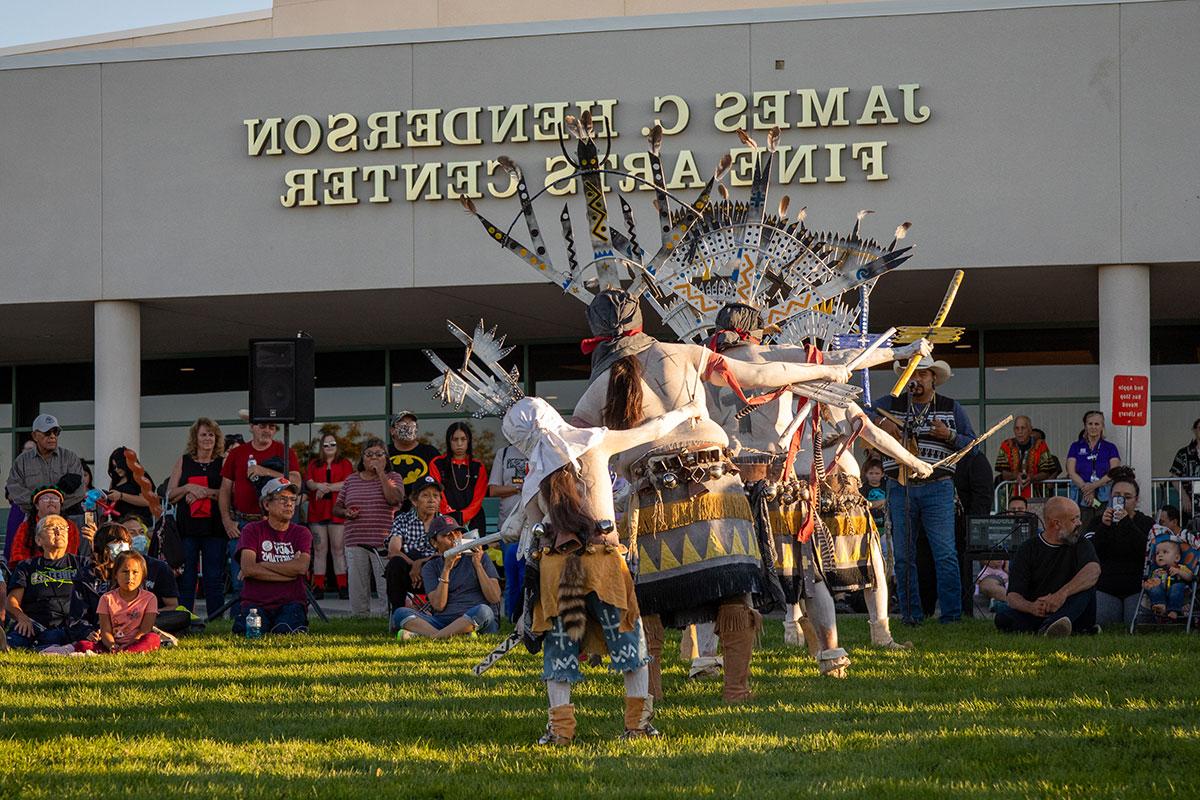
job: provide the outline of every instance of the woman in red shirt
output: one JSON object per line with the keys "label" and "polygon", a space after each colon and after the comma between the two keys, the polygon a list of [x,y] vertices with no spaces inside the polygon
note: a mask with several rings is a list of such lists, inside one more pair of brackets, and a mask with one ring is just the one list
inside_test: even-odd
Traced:
{"label": "woman in red shirt", "polygon": [[331,550],[338,596],[344,599],[348,596],[346,559],[344,545],[344,518],[333,513],[345,480],[354,470],[352,463],[341,454],[336,437],[328,433],[321,436],[320,454],[307,465],[304,476],[308,497],[307,525],[313,535],[312,556],[312,579],[314,594],[318,599],[323,598],[326,584],[327,553]]}
{"label": "woman in red shirt", "polygon": [[469,529],[478,531],[481,536],[486,532],[486,519],[481,505],[488,492],[488,473],[483,463],[473,457],[473,439],[471,427],[464,422],[455,422],[448,427],[446,435],[447,453],[433,460],[444,487],[441,512],[453,516]]}

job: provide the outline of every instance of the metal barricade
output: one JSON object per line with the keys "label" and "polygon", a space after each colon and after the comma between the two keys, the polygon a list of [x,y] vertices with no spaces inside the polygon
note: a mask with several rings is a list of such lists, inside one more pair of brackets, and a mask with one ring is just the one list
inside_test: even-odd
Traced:
{"label": "metal barricade", "polygon": [[[1182,478],[1174,476],[1151,478],[1150,494],[1151,504],[1138,504],[1141,512],[1153,517],[1158,509],[1164,505],[1169,504],[1182,509],[1181,501],[1184,496],[1196,493],[1188,485],[1200,482],[1200,478]],[[1034,498],[1047,498],[1053,496],[1070,496],[1072,485],[1071,480],[1059,478],[1035,483],[1033,493]],[[1016,481],[1002,481],[995,486],[993,505],[993,514],[1007,510],[1008,502],[1015,494]]]}

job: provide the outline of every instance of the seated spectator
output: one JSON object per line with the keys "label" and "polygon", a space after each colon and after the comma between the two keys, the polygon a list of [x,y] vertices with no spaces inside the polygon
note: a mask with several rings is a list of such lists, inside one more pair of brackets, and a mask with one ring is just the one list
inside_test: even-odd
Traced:
{"label": "seated spectator", "polygon": [[422,614],[408,608],[396,608],[392,618],[392,630],[405,640],[415,635],[438,639],[476,632],[493,633],[499,630],[493,606],[501,600],[501,592],[497,572],[491,560],[484,557],[483,548],[471,549],[466,559],[461,552],[447,560],[442,554],[460,542],[466,527],[450,516],[443,515],[436,518],[429,527],[428,538],[438,555],[426,561],[422,568],[422,579],[433,614]]}
{"label": "seated spectator", "polygon": [[[51,515],[61,515],[64,493],[54,485],[43,485],[33,492],[32,499],[32,513],[20,524],[15,532],[8,560],[14,566],[19,562],[42,554],[35,537],[38,520]],[[81,536],[80,529],[67,519],[68,533],[67,554],[78,555]]]}
{"label": "seated spectator", "polygon": [[1137,510],[1139,490],[1132,468],[1120,467],[1110,471],[1112,498],[1102,514],[1093,519],[1086,535],[1092,542],[1100,563],[1101,574],[1097,587],[1097,622],[1102,625],[1113,623],[1131,624],[1137,612],[1149,533],[1153,525],[1153,519]]}
{"label": "seated spectator", "polygon": [[160,637],[154,630],[157,614],[157,598],[143,586],[147,574],[145,558],[135,551],[127,550],[119,553],[113,565],[112,574],[115,587],[101,596],[98,603],[99,637],[97,641],[85,640],[76,643],[74,649],[79,652],[120,653],[148,652],[159,649],[161,643]]}
{"label": "seated spectator", "polygon": [[1009,608],[1006,601],[1008,590],[1009,578],[1008,574],[1009,562],[1002,561],[985,561],[975,581],[974,598],[976,610],[982,613],[990,613],[997,614]]}
{"label": "seated spectator", "polygon": [[1080,514],[1078,506],[1067,498],[1052,497],[1045,506],[1046,530],[1023,544],[1016,552],[1010,565],[1009,584],[1006,600],[1009,608],[996,614],[995,624],[1002,632],[1036,632],[1044,636],[1061,637],[1076,633],[1095,633],[1096,595],[1095,586],[1102,571],[1090,541],[1080,538]]}
{"label": "seated spectator", "polygon": [[7,600],[7,608],[11,626],[6,638],[11,647],[39,649],[56,645],[68,645],[88,637],[93,628],[81,619],[83,607],[79,591],[80,563],[78,556],[67,553],[68,525],[66,518],[56,515],[48,515],[39,521],[35,535],[40,554],[14,565]]}
{"label": "seated spectator", "polygon": [[306,528],[291,522],[301,493],[298,484],[285,476],[268,481],[263,487],[260,502],[267,518],[246,524],[239,535],[237,553],[244,581],[239,606],[234,619],[233,634],[244,635],[246,615],[253,608],[258,609],[262,622],[263,632],[284,634],[308,632],[305,577],[310,565],[312,535]]}
{"label": "seated spectator", "polygon": [[442,493],[442,486],[434,476],[426,475],[409,484],[411,509],[395,517],[386,543],[389,560],[385,574],[390,608],[395,609],[404,606],[408,594],[423,589],[421,571],[425,563],[438,554],[429,542],[428,528],[438,515]]}
{"label": "seated spectator", "polygon": [[[89,562],[83,564],[81,585],[87,621],[94,626],[99,625],[98,610],[101,598],[115,588],[114,578],[117,561],[124,552],[139,552],[134,545],[131,530],[136,525],[140,526],[140,519],[135,515],[120,523],[107,523],[99,527],[93,538],[93,548]],[[187,633],[191,623],[191,614],[179,606],[177,583],[173,571],[166,562],[143,555],[143,588],[156,597],[156,624],[161,631],[171,634]]]}

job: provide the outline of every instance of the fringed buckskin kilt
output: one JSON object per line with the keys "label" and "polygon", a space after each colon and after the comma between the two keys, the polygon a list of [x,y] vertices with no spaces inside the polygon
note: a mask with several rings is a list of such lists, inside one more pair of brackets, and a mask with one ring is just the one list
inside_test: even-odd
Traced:
{"label": "fringed buckskin kilt", "polygon": [[[583,580],[583,594],[595,593],[600,601],[619,611],[618,631],[622,633],[634,630],[640,617],[639,607],[630,573],[621,548],[590,543],[579,556]],[[532,632],[543,633],[552,630],[551,620],[559,615],[559,588],[568,556],[562,553],[539,551],[534,554],[539,566],[540,593],[532,615]],[[586,653],[603,654],[608,652],[607,643],[599,620],[588,614],[581,650]]]}
{"label": "fringed buckskin kilt", "polygon": [[818,525],[813,538],[821,569],[831,592],[845,592],[874,587],[873,575],[870,564],[872,538],[878,536],[869,509],[867,500],[859,491],[860,480],[850,475],[834,474],[822,488],[820,521],[824,524]]}
{"label": "fringed buckskin kilt", "polygon": [[715,621],[721,601],[763,591],[761,550],[756,539],[751,510],[739,476],[728,473],[698,483],[681,479],[678,486],[670,490],[643,480],[643,486],[630,500],[630,511],[622,522],[625,535],[635,530],[639,566],[635,590],[642,615],[659,614],[665,627],[684,627],[690,624]]}

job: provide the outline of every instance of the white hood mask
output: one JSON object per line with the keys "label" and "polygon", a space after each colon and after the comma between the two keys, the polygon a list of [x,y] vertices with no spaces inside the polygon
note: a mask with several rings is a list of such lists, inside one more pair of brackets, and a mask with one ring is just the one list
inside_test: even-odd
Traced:
{"label": "white hood mask", "polygon": [[577,428],[568,423],[544,400],[538,397],[525,397],[515,403],[506,413],[501,424],[504,437],[528,456],[528,472],[522,485],[521,502],[523,508],[538,493],[541,482],[550,474],[566,464],[571,464],[579,471],[581,456],[599,444],[607,429],[603,428]]}

